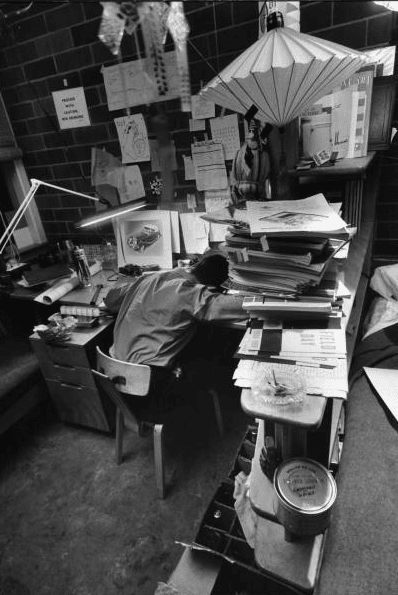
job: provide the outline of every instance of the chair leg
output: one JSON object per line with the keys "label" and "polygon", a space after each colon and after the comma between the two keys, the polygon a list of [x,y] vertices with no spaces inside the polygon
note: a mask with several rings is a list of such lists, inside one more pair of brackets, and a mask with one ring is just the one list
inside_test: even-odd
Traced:
{"label": "chair leg", "polygon": [[212,397],[216,420],[217,425],[220,436],[223,437],[224,433],[224,429],[219,400],[218,395],[216,390],[210,387],[209,392]]}
{"label": "chair leg", "polygon": [[153,432],[154,449],[155,469],[156,482],[159,496],[162,500],[165,496],[165,472],[164,467],[163,444],[163,438],[162,434],[163,430],[163,424],[155,424]]}
{"label": "chair leg", "polygon": [[123,457],[123,442],[124,422],[122,413],[118,407],[116,413],[116,460],[118,465],[122,463]]}

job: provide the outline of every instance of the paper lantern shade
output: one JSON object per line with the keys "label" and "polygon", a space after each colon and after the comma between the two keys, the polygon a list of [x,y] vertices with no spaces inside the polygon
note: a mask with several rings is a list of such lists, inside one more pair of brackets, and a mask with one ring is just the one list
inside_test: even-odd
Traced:
{"label": "paper lantern shade", "polygon": [[200,94],[203,98],[244,115],[254,103],[258,110],[255,118],[281,128],[298,116],[318,99],[329,92],[337,85],[356,71],[369,60],[366,54],[329,41],[305,34],[288,28],[278,27],[267,32],[256,42],[246,50],[201,90]]}

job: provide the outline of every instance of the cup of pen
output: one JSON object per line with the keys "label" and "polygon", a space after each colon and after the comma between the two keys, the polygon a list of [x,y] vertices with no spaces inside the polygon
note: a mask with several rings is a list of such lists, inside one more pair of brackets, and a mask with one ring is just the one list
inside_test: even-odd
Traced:
{"label": "cup of pen", "polygon": [[253,379],[252,390],[253,397],[264,403],[279,405],[285,405],[293,403],[300,403],[304,398],[306,394],[306,386],[305,379],[292,367],[292,372],[280,371],[276,368],[271,367],[258,371]]}

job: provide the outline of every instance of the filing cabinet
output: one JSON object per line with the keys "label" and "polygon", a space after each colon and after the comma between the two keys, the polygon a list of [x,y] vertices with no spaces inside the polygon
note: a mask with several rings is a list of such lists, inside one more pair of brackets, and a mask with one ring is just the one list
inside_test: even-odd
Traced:
{"label": "filing cabinet", "polygon": [[113,320],[104,320],[97,327],[86,329],[78,329],[73,332],[70,339],[64,342],[44,342],[36,332],[30,336],[31,345],[37,357],[55,407],[60,419],[65,422],[79,425],[106,432],[113,432],[115,425],[115,412],[113,404],[103,395],[98,392],[91,371],[96,368],[96,345],[106,351],[112,343]]}

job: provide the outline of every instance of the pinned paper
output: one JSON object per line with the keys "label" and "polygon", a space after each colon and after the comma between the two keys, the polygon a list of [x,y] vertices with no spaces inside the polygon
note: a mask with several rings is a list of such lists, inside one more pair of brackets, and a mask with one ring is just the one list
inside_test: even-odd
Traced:
{"label": "pinned paper", "polygon": [[171,235],[172,253],[180,253],[180,238],[179,219],[179,215],[178,211],[170,211],[171,231]]}
{"label": "pinned paper", "polygon": [[186,253],[191,254],[203,254],[208,246],[209,223],[200,218],[200,214],[196,213],[180,213],[180,218]]}
{"label": "pinned paper", "polygon": [[211,141],[206,141],[191,145],[192,157],[195,170],[195,174],[197,189],[200,191],[216,189],[224,189],[228,187],[228,179],[225,164],[222,144]]}
{"label": "pinned paper", "polygon": [[90,121],[83,87],[79,87],[72,89],[68,89],[52,92],[54,102],[57,116],[59,122],[60,130],[65,129],[90,126]]}
{"label": "pinned paper", "polygon": [[[218,191],[206,191],[204,199],[205,205],[205,209],[207,213],[219,213],[224,211],[227,218],[229,215],[228,206],[231,202],[230,189]],[[226,224],[210,223],[210,229],[209,240],[213,242],[225,241],[225,236],[228,231]]]}
{"label": "pinned paper", "polygon": [[107,178],[108,182],[107,183],[115,186],[118,190],[121,203],[125,203],[145,196],[145,191],[140,170],[138,165],[132,165],[128,166],[123,166],[109,173]]}
{"label": "pinned paper", "polygon": [[190,132],[202,131],[206,129],[205,121],[203,120],[189,119],[189,128]]}
{"label": "pinned paper", "polygon": [[240,141],[237,114],[231,114],[223,117],[215,118],[210,120],[212,139],[222,143],[224,150],[224,157],[226,160],[233,159],[240,148]]}
{"label": "pinned paper", "polygon": [[166,101],[180,96],[180,82],[177,67],[176,52],[164,52],[164,60],[168,84],[168,90],[166,94],[159,95],[155,80],[148,73],[150,70],[149,57],[134,61],[120,63],[107,67],[103,67],[102,70],[109,111],[162,101]]}
{"label": "pinned paper", "polygon": [[195,180],[195,170],[193,164],[192,157],[183,155],[184,166],[185,172],[185,180]]}
{"label": "pinned paper", "polygon": [[215,116],[215,105],[213,102],[205,100],[197,95],[196,96],[192,96],[191,100],[192,108],[192,118],[199,120],[199,119],[214,118]]}
{"label": "pinned paper", "polygon": [[104,149],[99,149],[92,146],[91,153],[91,184],[94,186],[102,185],[110,183],[107,178],[108,174],[121,166],[120,160]]}
{"label": "pinned paper", "polygon": [[122,164],[127,163],[149,161],[150,159],[149,142],[145,122],[142,114],[135,114],[114,119],[122,152]]}

